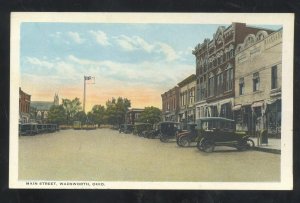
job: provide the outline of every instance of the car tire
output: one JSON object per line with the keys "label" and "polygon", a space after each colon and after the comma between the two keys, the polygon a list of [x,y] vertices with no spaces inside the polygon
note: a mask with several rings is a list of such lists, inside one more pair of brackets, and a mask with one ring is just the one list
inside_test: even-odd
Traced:
{"label": "car tire", "polygon": [[180,146],[185,147],[186,147],[190,146],[190,142],[188,138],[186,137],[182,137],[178,139],[178,142]]}
{"label": "car tire", "polygon": [[214,151],[215,146],[213,142],[208,140],[204,140],[201,145],[202,145],[203,151],[207,153],[210,153]]}

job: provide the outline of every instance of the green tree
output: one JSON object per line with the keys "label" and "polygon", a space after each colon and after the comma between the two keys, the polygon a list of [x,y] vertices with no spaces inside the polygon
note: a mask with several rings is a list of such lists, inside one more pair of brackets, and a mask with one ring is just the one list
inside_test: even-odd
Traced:
{"label": "green tree", "polygon": [[107,120],[108,123],[111,124],[116,125],[116,124],[120,125],[120,124],[125,122],[125,116],[128,109],[131,105],[131,101],[126,98],[119,97],[117,100],[114,98],[111,99],[113,100],[108,100],[106,103],[106,112],[105,116]]}
{"label": "green tree", "polygon": [[87,120],[87,116],[85,112],[84,111],[80,111],[76,113],[73,118],[73,121],[79,121],[83,124],[85,124]]}
{"label": "green tree", "polygon": [[161,113],[162,113],[160,109],[152,106],[150,107],[145,107],[144,111],[140,114],[138,121],[147,123],[151,123],[152,124],[157,123],[161,121]]}
{"label": "green tree", "polygon": [[72,100],[66,99],[62,99],[62,105],[65,110],[66,114],[66,120],[69,125],[73,120],[74,115],[78,112],[82,110],[81,103],[79,100],[80,99],[76,97],[76,98]]}
{"label": "green tree", "polygon": [[91,111],[91,112],[88,113],[89,120],[93,121],[93,122],[98,124],[99,126],[104,123],[105,111],[105,107],[101,105],[94,105]]}
{"label": "green tree", "polygon": [[65,110],[63,106],[61,105],[58,106],[52,105],[48,113],[48,118],[49,122],[59,124],[64,124],[66,122],[65,119]]}

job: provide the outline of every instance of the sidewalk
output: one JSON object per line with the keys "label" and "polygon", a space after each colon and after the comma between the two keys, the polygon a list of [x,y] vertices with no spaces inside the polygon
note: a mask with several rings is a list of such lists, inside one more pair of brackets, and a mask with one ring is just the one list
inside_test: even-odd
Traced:
{"label": "sidewalk", "polygon": [[268,139],[268,144],[260,144],[258,147],[257,142],[258,141],[257,137],[253,137],[249,138],[252,139],[254,141],[255,145],[254,149],[258,151],[268,152],[272,153],[281,154],[281,139],[269,138]]}

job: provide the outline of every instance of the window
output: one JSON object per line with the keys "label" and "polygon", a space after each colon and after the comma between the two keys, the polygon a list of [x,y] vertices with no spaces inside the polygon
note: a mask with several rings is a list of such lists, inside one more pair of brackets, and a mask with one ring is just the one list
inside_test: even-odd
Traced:
{"label": "window", "polygon": [[259,89],[259,83],[260,85],[259,77],[259,73],[257,72],[253,74],[253,92],[260,90]]}
{"label": "window", "polygon": [[214,77],[212,77],[208,79],[208,96],[214,96]]}
{"label": "window", "polygon": [[217,93],[218,95],[222,93],[223,83],[223,74],[221,73],[217,75]]}
{"label": "window", "polygon": [[227,80],[226,81],[226,91],[232,90],[233,86],[233,69],[231,68],[227,70],[226,73]]}
{"label": "window", "polygon": [[273,66],[271,72],[271,89],[276,89],[278,87],[277,78],[277,66]]}
{"label": "window", "polygon": [[240,78],[239,85],[239,95],[244,95],[245,86],[244,82],[244,78]]}

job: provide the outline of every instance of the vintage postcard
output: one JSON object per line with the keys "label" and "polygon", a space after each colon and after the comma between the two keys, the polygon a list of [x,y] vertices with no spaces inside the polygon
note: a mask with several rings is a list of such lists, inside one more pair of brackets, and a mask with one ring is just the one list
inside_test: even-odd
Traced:
{"label": "vintage postcard", "polygon": [[293,186],[293,74],[294,14],[262,13],[76,13],[23,13],[13,12],[11,16],[10,118],[9,188],[84,189],[218,189],[291,190]]}

